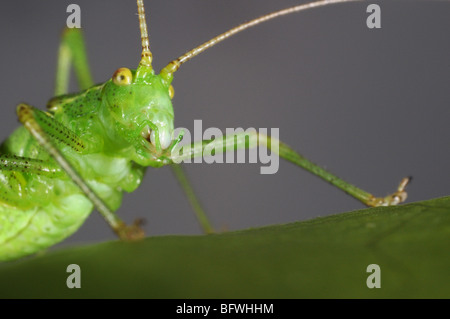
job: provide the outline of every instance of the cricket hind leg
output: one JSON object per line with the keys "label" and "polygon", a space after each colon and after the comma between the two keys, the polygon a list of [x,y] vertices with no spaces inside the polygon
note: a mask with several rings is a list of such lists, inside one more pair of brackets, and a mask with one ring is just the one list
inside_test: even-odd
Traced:
{"label": "cricket hind leg", "polygon": [[27,187],[28,182],[24,175],[25,174],[30,174],[44,176],[51,178],[58,178],[65,174],[59,166],[54,163],[47,161],[8,154],[0,154],[0,202],[5,204],[24,209],[25,208],[29,208],[35,204],[34,200],[30,199]]}
{"label": "cricket hind leg", "polygon": [[0,164],[0,202],[9,206],[24,208],[30,208],[33,204],[27,197],[26,183],[23,178],[22,174],[11,171],[3,171],[3,168]]}
{"label": "cricket hind leg", "polygon": [[[36,140],[39,144],[55,161],[66,173],[69,177],[80,189],[93,204],[118,236],[123,240],[136,240],[144,238],[144,232],[140,226],[142,222],[140,219],[131,225],[126,225],[104,202],[84,180],[81,176],[73,167],[70,163],[54,145],[56,137],[46,132],[45,128],[47,127],[40,117],[43,112],[36,109],[31,106],[24,104],[20,104],[17,108],[17,113],[20,121]],[[69,137],[72,143],[78,144],[74,141]],[[52,125],[47,126],[52,127]]]}
{"label": "cricket hind leg", "polygon": [[58,54],[56,78],[55,83],[55,96],[67,94],[69,85],[71,64],[73,64],[75,73],[78,81],[78,84],[81,90],[87,89],[93,85],[93,82],[88,62],[85,45],[81,29],[76,28],[65,28],[63,32]]}
{"label": "cricket hind leg", "polygon": [[377,197],[345,181],[310,161],[287,145],[274,138],[260,134],[256,132],[239,133],[208,141],[200,141],[184,147],[179,151],[172,154],[172,161],[179,163],[184,160],[197,157],[202,156],[207,145],[209,150],[213,150],[224,153],[228,150],[253,148],[261,144],[264,145],[273,152],[277,153],[280,157],[300,167],[321,178],[345,192],[368,206],[387,206],[400,204],[406,200],[407,196],[405,189],[411,178],[409,177],[403,178],[396,190],[392,193],[384,197]]}

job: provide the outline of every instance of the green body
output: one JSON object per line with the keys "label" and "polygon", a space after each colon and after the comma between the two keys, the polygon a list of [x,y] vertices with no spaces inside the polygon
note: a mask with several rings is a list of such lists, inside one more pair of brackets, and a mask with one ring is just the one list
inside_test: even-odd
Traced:
{"label": "green body", "polygon": [[[160,77],[149,72],[145,78],[125,87],[115,85],[112,80],[90,88],[78,94],[62,96],[52,99],[48,104],[49,112],[53,118],[77,135],[87,145],[83,151],[77,151],[63,143],[56,143],[61,152],[80,173],[83,178],[104,201],[111,210],[117,210],[121,203],[123,191],[132,192],[140,185],[146,166],[158,167],[164,164],[164,159],[150,155],[151,143],[140,136],[144,124],[147,120],[157,125],[161,134],[170,134],[173,130],[173,110],[168,91],[168,87]],[[0,171],[0,179],[5,182],[0,185],[0,260],[7,260],[30,254],[55,244],[75,232],[93,209],[93,205],[65,173],[57,169],[52,172],[28,172],[26,167],[21,170],[9,171]],[[51,166],[54,162],[25,128],[20,126],[2,145],[0,153],[41,160]]]}
{"label": "green body", "polygon": [[[256,147],[262,143],[286,160],[314,174],[344,191],[369,206],[397,205],[406,199],[405,187],[410,179],[403,179],[396,191],[385,197],[376,197],[324,170],[276,139],[253,132],[226,136],[209,141],[196,141],[185,152],[171,154],[183,137],[173,138],[174,113],[171,101],[173,73],[177,71],[181,64],[221,41],[247,28],[279,16],[308,9],[312,4],[299,5],[261,17],[234,28],[208,41],[168,64],[156,75],[151,65],[152,57],[150,50],[142,0],[137,0],[141,35],[142,51],[140,64],[136,70],[121,68],[116,71],[110,80],[102,84],[93,86],[81,32],[76,29],[68,29],[64,32],[59,52],[56,79],[55,96],[48,104],[48,112],[43,112],[25,104],[20,104],[17,109],[19,120],[24,126],[16,130],[0,147],[0,261],[11,260],[34,253],[61,241],[77,230],[95,206],[119,237],[125,240],[141,239],[144,235],[137,222],[129,227],[114,213],[120,206],[123,192],[133,192],[141,183],[146,167],[154,167],[181,162],[186,159],[229,150]],[[181,168],[172,166],[174,172],[186,194],[205,233],[214,231]],[[81,91],[77,94],[67,94],[71,63],[73,64]],[[313,6],[327,5],[330,1],[316,1]],[[353,0],[335,0],[334,3]]]}

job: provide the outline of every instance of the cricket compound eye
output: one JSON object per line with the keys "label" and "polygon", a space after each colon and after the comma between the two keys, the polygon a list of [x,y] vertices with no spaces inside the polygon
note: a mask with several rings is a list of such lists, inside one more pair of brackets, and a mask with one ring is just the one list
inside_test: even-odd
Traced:
{"label": "cricket compound eye", "polygon": [[130,85],[132,81],[132,74],[129,68],[118,68],[120,69],[116,70],[112,78],[112,79],[115,85],[122,86]]}

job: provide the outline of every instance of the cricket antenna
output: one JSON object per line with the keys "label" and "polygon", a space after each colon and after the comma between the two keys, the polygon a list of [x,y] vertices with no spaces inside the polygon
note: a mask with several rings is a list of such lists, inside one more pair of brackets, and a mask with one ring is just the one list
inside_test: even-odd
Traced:
{"label": "cricket antenna", "polygon": [[152,68],[151,64],[152,60],[152,54],[150,50],[149,40],[148,36],[147,27],[145,16],[145,12],[144,7],[143,0],[137,0],[139,23],[141,37],[142,49],[140,65],[145,67]]}
{"label": "cricket antenna", "polygon": [[244,30],[270,20],[296,12],[323,6],[340,3],[360,1],[362,0],[321,0],[291,7],[267,14],[247,22],[231,29],[221,34],[180,56],[178,59],[174,60],[161,70],[160,74],[170,83],[173,78],[173,73],[177,71],[182,64],[222,41]]}

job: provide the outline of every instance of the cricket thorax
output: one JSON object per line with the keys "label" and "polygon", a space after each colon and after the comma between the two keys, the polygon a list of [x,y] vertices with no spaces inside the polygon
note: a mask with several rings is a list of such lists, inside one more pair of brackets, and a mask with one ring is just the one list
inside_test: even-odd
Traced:
{"label": "cricket thorax", "polygon": [[47,108],[51,114],[60,119],[64,122],[69,123],[84,117],[94,117],[98,110],[102,100],[102,95],[103,83],[92,87],[80,93],[63,95],[52,98],[47,104]]}

